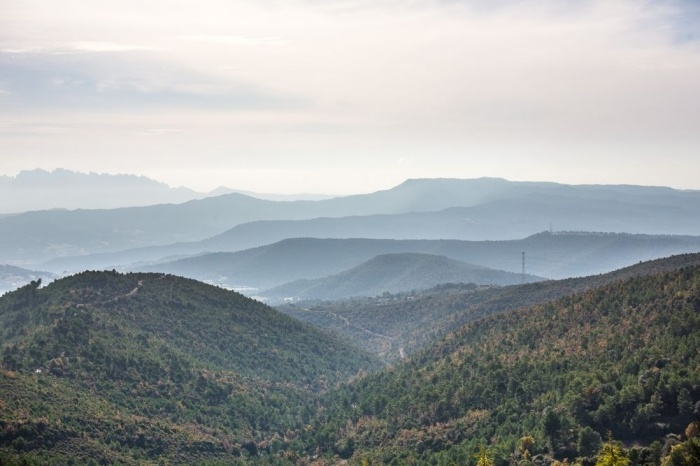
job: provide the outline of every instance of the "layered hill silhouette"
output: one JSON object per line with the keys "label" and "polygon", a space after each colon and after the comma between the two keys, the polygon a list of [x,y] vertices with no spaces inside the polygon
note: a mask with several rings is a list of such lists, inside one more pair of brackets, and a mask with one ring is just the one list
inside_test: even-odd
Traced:
{"label": "layered hill silhouette", "polygon": [[64,264],[62,269],[79,270],[88,266],[101,268],[143,261],[155,261],[171,255],[196,254],[208,251],[237,251],[293,237],[360,237],[406,239],[513,239],[549,229],[622,232],[657,234],[692,235],[700,231],[700,193],[653,187],[627,186],[563,185],[552,183],[512,182],[500,179],[483,178],[470,180],[438,179],[410,180],[394,188],[374,193],[314,201],[268,201],[237,194],[230,194],[180,204],[106,210],[44,211],[0,217],[0,262],[33,264],[63,257],[116,252],[132,249],[188,242],[163,249],[131,251],[124,256],[91,257],[82,262],[72,258],[73,269]]}
{"label": "layered hill silhouette", "polygon": [[416,240],[336,239],[300,238],[285,240],[270,245],[233,253],[214,253],[141,267],[146,271],[161,271],[233,287],[247,287],[267,289],[300,279],[317,279],[340,273],[382,254],[415,253],[439,255],[476,265],[520,274],[522,267],[522,252],[526,252],[526,273],[548,278],[564,278],[604,273],[642,261],[678,254],[700,251],[700,237],[588,233],[552,233],[544,232],[521,240],[499,241]]}
{"label": "layered hill silhouette", "polygon": [[314,194],[282,195],[260,193],[220,187],[208,192],[200,192],[184,187],[173,188],[165,184],[146,177],[126,174],[84,173],[63,169],[57,169],[50,171],[37,169],[20,171],[16,176],[0,176],[0,214],[20,213],[30,211],[61,209],[106,209],[163,204],[176,204],[198,199],[236,193],[260,199],[280,201],[299,200],[319,200],[334,197]]}
{"label": "layered hill silhouette", "polygon": [[56,281],[41,289],[35,282],[0,298],[0,340],[2,368],[0,375],[0,454],[42,452],[57,461],[135,462],[157,457],[172,462],[189,463],[220,458],[229,463],[239,458],[257,454],[256,442],[261,441],[263,433],[283,432],[303,421],[315,392],[321,391],[354,373],[376,367],[370,355],[352,348],[339,339],[238,294],[190,280],[157,274],[121,274],[110,272],[86,272]]}
{"label": "layered hill silhouette", "polygon": [[552,280],[520,285],[484,288],[469,284],[443,284],[429,290],[405,292],[360,299],[347,299],[335,301],[316,301],[310,300],[281,305],[277,309],[296,318],[344,335],[359,348],[373,353],[386,361],[393,362],[422,349],[467,323],[492,315],[542,303],[632,278],[654,275],[687,267],[700,266],[700,253],[674,256],[640,263],[604,274],[560,280]]}
{"label": "layered hill silhouette", "polygon": [[300,280],[278,286],[272,289],[264,291],[260,294],[266,298],[322,299],[336,299],[357,296],[375,296],[385,293],[394,293],[413,290],[422,290],[446,283],[472,283],[480,285],[508,285],[541,280],[540,277],[501,271],[473,265],[436,255],[410,253],[380,255],[349,270],[325,278],[313,280]]}
{"label": "layered hill silhouette", "polygon": [[142,206],[166,203],[181,203],[207,195],[183,187],[174,188],[146,177],[124,174],[116,175],[93,173],[82,173],[64,169],[49,171],[36,169],[19,172],[16,176],[0,176],[0,214],[55,209],[106,209],[133,206]]}

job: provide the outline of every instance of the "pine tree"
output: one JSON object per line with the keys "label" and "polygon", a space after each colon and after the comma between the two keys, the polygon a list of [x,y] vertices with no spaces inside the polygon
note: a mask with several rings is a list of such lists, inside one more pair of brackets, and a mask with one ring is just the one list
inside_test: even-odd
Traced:
{"label": "pine tree", "polygon": [[631,460],[626,456],[621,444],[613,439],[611,432],[608,432],[607,441],[603,444],[602,449],[597,459],[596,466],[628,466]]}
{"label": "pine tree", "polygon": [[479,450],[475,457],[477,460],[476,466],[494,466],[493,460],[489,457],[489,453],[487,449],[483,445],[479,445]]}

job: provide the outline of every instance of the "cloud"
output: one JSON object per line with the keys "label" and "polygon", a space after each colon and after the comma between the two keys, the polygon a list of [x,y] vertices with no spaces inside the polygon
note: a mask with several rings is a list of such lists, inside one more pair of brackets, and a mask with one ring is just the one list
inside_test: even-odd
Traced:
{"label": "cloud", "polygon": [[69,128],[58,126],[54,126],[38,124],[16,124],[0,123],[0,134],[36,134],[51,135],[64,134],[70,132]]}
{"label": "cloud", "polygon": [[69,47],[77,51],[88,52],[121,52],[147,50],[155,50],[154,47],[136,45],[110,42],[88,41],[76,42],[65,44]]}
{"label": "cloud", "polygon": [[151,128],[147,130],[138,133],[145,136],[166,136],[180,134],[184,133],[182,129],[172,128]]}
{"label": "cloud", "polygon": [[230,36],[208,35],[187,35],[180,38],[185,41],[211,43],[242,46],[282,46],[290,44],[288,40],[277,37],[264,37],[242,36]]}
{"label": "cloud", "polygon": [[[221,159],[286,167],[350,157],[359,168],[381,166],[395,168],[400,157],[417,172],[429,168],[434,175],[469,165],[470,173],[508,176],[496,170],[548,166],[577,174],[587,170],[585,150],[627,160],[643,152],[650,168],[654,151],[680,157],[700,151],[700,40],[700,2],[693,0],[416,0],[351,1],[294,0],[167,2],[160,0],[86,2],[79,0],[9,0],[0,21],[1,116],[21,116],[58,127],[67,119],[85,127],[96,151],[128,134],[143,154],[180,152],[183,164],[190,153],[211,154],[212,166]],[[170,128],[188,128],[178,137],[142,137]],[[90,132],[93,117],[99,114],[103,124],[100,133]],[[63,152],[80,154],[83,139]],[[38,136],[31,144],[39,154],[42,141]],[[700,171],[700,161],[684,173]],[[477,161],[471,154],[489,154]]]}
{"label": "cloud", "polygon": [[[93,110],[100,113],[165,109],[204,109],[212,111],[230,110],[281,109],[306,105],[303,99],[293,95],[272,92],[244,82],[218,78],[151,57],[147,60],[124,59],[110,54],[41,54],[31,53],[18,58],[0,55],[0,86],[3,90],[2,99],[13,104],[11,111],[24,113],[61,110],[65,112]],[[0,115],[10,108],[0,109]],[[99,46],[101,50],[112,48]]]}
{"label": "cloud", "polygon": [[60,55],[84,53],[112,53],[156,50],[153,47],[111,42],[89,41],[79,41],[77,42],[71,42],[53,45],[37,45],[25,47],[7,47],[0,48],[0,53],[11,54],[37,54]]}

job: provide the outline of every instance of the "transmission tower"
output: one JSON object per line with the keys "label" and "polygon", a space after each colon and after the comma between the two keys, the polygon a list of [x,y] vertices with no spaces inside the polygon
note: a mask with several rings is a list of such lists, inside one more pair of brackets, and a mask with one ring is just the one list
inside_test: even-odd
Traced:
{"label": "transmission tower", "polygon": [[526,279],[525,280],[526,275],[525,260],[525,252],[522,252],[522,263],[521,278],[521,282],[524,283],[525,283]]}

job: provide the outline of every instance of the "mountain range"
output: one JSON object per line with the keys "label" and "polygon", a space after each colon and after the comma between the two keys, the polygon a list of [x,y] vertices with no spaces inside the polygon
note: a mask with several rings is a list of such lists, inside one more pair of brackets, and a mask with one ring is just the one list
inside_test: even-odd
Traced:
{"label": "mountain range", "polygon": [[20,213],[30,211],[60,209],[107,209],[164,204],[175,204],[202,198],[234,193],[238,193],[255,198],[279,201],[300,200],[316,200],[329,198],[330,196],[310,194],[286,195],[266,194],[220,187],[208,192],[200,192],[184,187],[173,188],[165,184],[146,177],[126,174],[84,173],[63,169],[57,169],[50,171],[36,169],[20,171],[16,176],[0,176],[0,214]]}
{"label": "mountain range", "polygon": [[112,267],[147,261],[159,261],[168,256],[200,254],[204,252],[237,251],[295,237],[341,238],[431,239],[495,240],[521,238],[545,230],[596,231],[650,234],[695,235],[700,229],[700,192],[657,187],[588,185],[574,186],[551,183],[513,182],[500,179],[483,178],[474,180],[430,179],[410,180],[394,188],[373,193],[313,201],[268,201],[237,194],[228,194],[184,203],[103,210],[41,211],[0,217],[0,263],[33,266],[55,259],[64,258],[52,265],[54,271]]}
{"label": "mountain range", "polygon": [[49,171],[36,169],[21,171],[15,176],[0,176],[0,213],[18,213],[30,211],[60,209],[105,209],[166,203],[179,203],[207,196],[184,187],[174,188],[146,177],[125,174],[117,175],[94,173],[82,173],[64,169]]}

